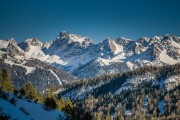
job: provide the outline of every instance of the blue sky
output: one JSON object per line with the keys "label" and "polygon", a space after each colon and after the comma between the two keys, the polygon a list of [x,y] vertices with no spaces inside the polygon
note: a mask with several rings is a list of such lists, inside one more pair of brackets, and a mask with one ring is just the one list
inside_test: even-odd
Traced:
{"label": "blue sky", "polygon": [[19,42],[32,37],[36,37],[45,42],[46,41],[54,40],[59,33],[61,31],[65,30],[71,33],[78,34],[83,36],[87,36],[92,39],[97,43],[103,40],[107,37],[116,38],[122,36],[135,40],[141,37],[146,36],[152,37],[156,35],[161,36],[167,34],[173,34],[180,37],[180,0],[0,0],[0,39],[7,39],[13,37]]}

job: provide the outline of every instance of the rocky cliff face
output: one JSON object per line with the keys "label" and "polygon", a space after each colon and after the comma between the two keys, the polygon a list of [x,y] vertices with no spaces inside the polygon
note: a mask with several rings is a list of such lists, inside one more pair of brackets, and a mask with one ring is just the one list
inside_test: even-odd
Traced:
{"label": "rocky cliff face", "polygon": [[52,44],[48,49],[44,51],[47,54],[53,55],[57,55],[59,56],[63,59],[64,57],[64,59],[69,58],[76,55],[81,55],[87,52],[88,48],[92,46],[93,44],[94,46],[94,42],[90,39],[86,37],[82,37],[78,35],[70,34],[67,32],[62,32],[58,35],[60,36],[57,36],[56,40],[52,42]]}

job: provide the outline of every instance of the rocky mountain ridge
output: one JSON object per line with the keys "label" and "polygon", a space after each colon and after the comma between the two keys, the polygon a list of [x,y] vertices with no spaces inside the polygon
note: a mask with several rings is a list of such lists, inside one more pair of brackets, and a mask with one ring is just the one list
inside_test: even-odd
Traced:
{"label": "rocky mountain ridge", "polygon": [[31,59],[35,59],[43,61],[52,66],[55,66],[77,77],[82,78],[90,78],[106,74],[112,74],[132,70],[145,65],[152,65],[156,66],[156,65],[160,66],[166,64],[174,64],[180,62],[180,38],[172,35],[166,35],[162,37],[156,36],[152,38],[144,37],[139,39],[135,41],[121,37],[114,40],[108,38],[101,42],[96,45],[91,39],[87,37],[83,37],[63,31],[57,36],[55,40],[48,43],[42,43],[36,38],[29,39],[24,41],[25,42],[17,43],[15,40],[1,41],[0,52],[2,53],[4,52],[17,61],[21,61],[22,62]]}

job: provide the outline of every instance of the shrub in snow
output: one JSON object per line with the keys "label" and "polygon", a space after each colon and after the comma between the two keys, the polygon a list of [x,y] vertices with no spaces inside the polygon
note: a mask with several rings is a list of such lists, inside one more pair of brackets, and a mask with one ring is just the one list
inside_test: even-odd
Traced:
{"label": "shrub in snow", "polygon": [[45,108],[45,110],[50,110],[59,108],[58,107],[58,103],[56,102],[58,102],[56,98],[53,96],[45,98],[44,104]]}
{"label": "shrub in snow", "polygon": [[14,90],[13,92],[16,97],[19,93],[19,91],[15,89]]}
{"label": "shrub in snow", "polygon": [[11,103],[11,104],[16,106],[16,100],[13,96],[13,98],[8,101]]}
{"label": "shrub in snow", "polygon": [[22,107],[18,109],[22,110],[21,111],[27,115],[29,115],[29,113]]}
{"label": "shrub in snow", "polygon": [[4,93],[3,92],[2,97],[4,100],[8,100],[9,96],[9,94],[8,93]]}

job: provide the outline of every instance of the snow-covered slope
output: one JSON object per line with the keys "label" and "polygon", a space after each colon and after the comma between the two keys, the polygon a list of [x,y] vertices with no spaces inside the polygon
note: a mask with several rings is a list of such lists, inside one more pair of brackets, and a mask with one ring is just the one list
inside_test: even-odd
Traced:
{"label": "snow-covered slope", "polygon": [[2,62],[1,61],[1,66],[9,71],[11,76],[11,79],[15,87],[16,88],[18,89],[22,87],[22,85],[26,84],[27,82],[31,82],[36,88],[38,90],[46,90],[51,86],[49,85],[54,85],[57,87],[65,84],[66,83],[70,82],[76,78],[73,76],[60,70],[59,68],[52,66],[46,63],[36,59],[31,59],[27,60],[17,61],[17,59],[13,59],[8,56],[9,57]]}
{"label": "snow-covered slope", "polygon": [[9,100],[13,98],[14,97],[16,101],[15,103],[17,103],[14,105],[12,104],[8,101],[1,98],[0,99],[0,104],[1,112],[6,115],[10,117],[10,120],[33,120],[31,119],[36,120],[65,120],[66,116],[65,113],[61,112],[57,110],[53,110],[49,111],[44,110],[44,106],[42,104],[38,103],[36,103],[32,101],[25,99],[20,99],[11,94],[10,95]]}
{"label": "snow-covered slope", "polygon": [[43,91],[49,88],[50,84],[52,84],[58,87],[59,86],[64,84],[71,80],[73,80],[76,78],[71,75],[62,71],[58,68],[54,66],[52,66],[49,64],[57,62],[57,64],[61,64],[62,63],[58,56],[54,55],[50,56],[49,55],[45,55],[43,51],[42,50],[43,44],[36,38],[31,38],[33,39],[28,39],[18,44],[16,42],[14,39],[10,39],[6,41],[0,40],[0,59],[2,59],[1,63],[1,67],[4,68],[8,69],[10,71],[11,79],[15,87],[18,89],[23,85],[27,83],[28,82],[32,82],[38,91],[39,90],[43,90]]}
{"label": "snow-covered slope", "polygon": [[164,81],[164,85],[167,90],[168,90],[172,89],[180,84],[180,75],[175,75],[177,76],[172,76],[168,78]]}
{"label": "snow-covered slope", "polygon": [[[59,58],[59,60],[56,60],[54,65],[58,66],[65,71],[71,72],[75,69],[87,63],[93,59],[95,57],[89,53],[89,48],[90,50],[93,45],[94,47],[94,42],[90,39],[86,37],[82,37],[78,35],[68,33],[68,32],[63,31],[57,36],[56,40],[53,41],[51,45],[48,49],[43,49],[44,53],[48,56],[50,57],[53,56]],[[49,60],[48,62],[50,62]]]}
{"label": "snow-covered slope", "polygon": [[8,41],[0,40],[0,48],[6,48],[9,42]]}
{"label": "snow-covered slope", "polygon": [[129,92],[133,90],[141,89],[145,87],[150,89],[153,88],[159,89],[167,91],[171,90],[177,87],[180,83],[180,79],[179,64],[175,64],[177,65],[170,65],[159,67],[153,67],[145,66],[141,68],[134,71],[127,72],[120,74],[113,74],[99,77],[80,82],[75,85],[71,86],[67,91],[61,91],[59,95],[60,95],[66,98],[70,98],[74,100],[80,100],[86,98],[91,95],[97,96],[98,95],[107,94],[111,93],[115,95],[119,95],[121,93],[125,92]]}
{"label": "snow-covered slope", "polygon": [[[133,41],[128,39],[118,38],[116,41],[108,39],[96,45],[96,49],[93,50],[96,52],[94,52],[97,57],[85,65],[84,65],[79,68],[78,68],[71,73],[75,75],[75,76],[84,77],[91,77],[100,75],[105,74],[116,73],[135,69],[136,68],[146,65],[155,65],[172,64],[179,63],[180,61],[180,42],[179,38],[173,36],[167,35],[163,37],[160,37],[148,38],[146,37],[142,38],[136,41]],[[91,67],[96,66],[96,69]],[[80,73],[77,72],[80,71]]]}

